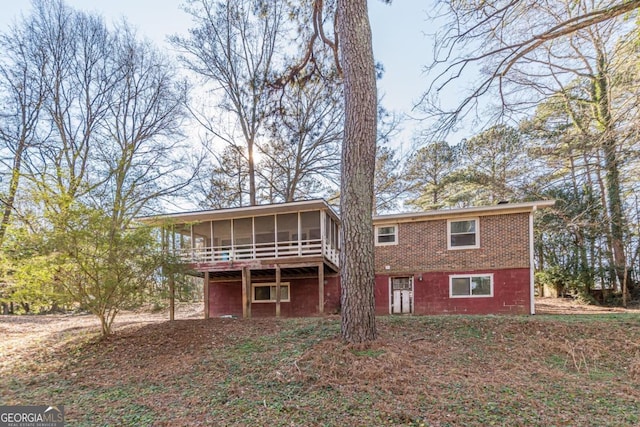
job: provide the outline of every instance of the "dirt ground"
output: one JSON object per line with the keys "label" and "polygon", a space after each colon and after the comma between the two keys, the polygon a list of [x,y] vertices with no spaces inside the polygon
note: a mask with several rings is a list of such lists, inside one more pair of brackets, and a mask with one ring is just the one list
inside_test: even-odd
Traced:
{"label": "dirt ground", "polygon": [[113,337],[98,340],[99,322],[91,315],[0,316],[0,378],[0,404],[63,401],[69,425],[195,426],[210,425],[330,426],[349,425],[427,426],[436,427],[505,425],[524,426],[637,426],[640,420],[640,316],[598,316],[639,311],[583,306],[572,300],[542,299],[537,303],[538,316],[383,316],[378,323],[379,339],[368,348],[346,346],[339,340],[340,322],[337,316],[312,319],[217,319],[202,321],[202,304],[179,305],[175,317],[184,321],[169,323],[167,311],[153,313],[146,311],[122,313],[116,318]]}
{"label": "dirt ground", "polygon": [[[87,314],[70,314],[66,315],[0,316],[0,373],[18,360],[30,357],[33,347],[46,346],[55,343],[60,336],[71,334],[89,334],[100,330],[100,325],[98,320],[95,316]],[[536,303],[536,314],[541,315],[550,315],[573,314],[580,315],[622,313],[640,313],[640,308],[627,309],[584,305],[572,299],[564,298],[537,298]],[[113,330],[118,331],[133,326],[140,326],[162,322],[168,320],[169,316],[168,310],[153,312],[145,310],[141,310],[133,312],[122,312],[115,318]],[[203,303],[183,303],[176,306],[176,319],[203,319]]]}
{"label": "dirt ground", "polygon": [[623,313],[640,313],[640,307],[636,305],[628,308],[616,307],[607,307],[583,304],[571,298],[536,298],[536,314],[576,314],[580,315],[587,314],[600,314]]}
{"label": "dirt ground", "polygon": [[[58,341],[57,338],[63,335],[74,334],[87,334],[100,331],[100,322],[94,315],[86,314],[67,314],[65,315],[34,315],[0,316],[0,374],[16,362],[31,356],[34,347],[48,346]],[[167,310],[154,312],[142,309],[138,311],[123,312],[117,315],[114,321],[113,331],[121,330],[131,326],[139,326],[167,321],[170,315]],[[203,317],[203,307],[201,302],[192,304],[178,304],[176,308],[176,319],[198,319]]]}
{"label": "dirt ground", "polygon": [[[20,348],[28,347],[28,343],[36,344],[40,342],[63,332],[70,333],[74,332],[83,333],[90,331],[99,331],[100,327],[99,321],[95,316],[87,314],[70,314],[66,315],[0,316],[0,367],[9,362],[10,356],[20,352]],[[624,313],[640,313],[640,307],[629,308],[592,306],[581,304],[575,300],[567,298],[537,298],[536,303],[536,315],[553,315],[574,314],[578,315]],[[125,312],[118,314],[114,322],[114,331],[121,330],[133,325],[141,325],[166,321],[169,317],[168,310],[153,312],[143,309],[133,312]],[[184,303],[176,305],[175,319],[203,319],[203,308],[202,303]]]}

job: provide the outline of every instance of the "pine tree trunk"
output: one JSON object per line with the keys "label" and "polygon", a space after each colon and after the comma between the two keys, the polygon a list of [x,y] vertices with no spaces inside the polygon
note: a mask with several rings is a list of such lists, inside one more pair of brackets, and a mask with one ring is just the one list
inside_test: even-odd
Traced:
{"label": "pine tree trunk", "polygon": [[341,45],[341,60],[344,74],[345,114],[345,126],[342,153],[341,197],[341,210],[343,246],[341,253],[341,286],[342,338],[349,343],[364,343],[376,339],[374,288],[374,244],[372,220],[376,141],[377,95],[371,33],[366,0],[338,0],[338,28]]}

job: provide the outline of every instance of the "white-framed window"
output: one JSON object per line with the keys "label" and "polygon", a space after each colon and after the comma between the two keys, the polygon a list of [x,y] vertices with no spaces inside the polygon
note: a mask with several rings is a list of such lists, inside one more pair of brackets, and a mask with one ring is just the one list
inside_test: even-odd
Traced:
{"label": "white-framed window", "polygon": [[450,275],[450,298],[484,297],[493,297],[493,274],[481,274],[477,275]]}
{"label": "white-framed window", "polygon": [[448,249],[472,249],[480,247],[479,240],[479,218],[466,218],[468,219],[452,220],[447,220],[447,239]]}
{"label": "white-framed window", "polygon": [[392,245],[398,245],[398,224],[393,224],[391,225],[381,225],[375,227],[375,246]]}
{"label": "white-framed window", "polygon": [[[252,302],[257,303],[272,303],[276,302],[276,283],[252,283]],[[282,282],[280,285],[280,302],[290,302],[290,289],[289,282]]]}

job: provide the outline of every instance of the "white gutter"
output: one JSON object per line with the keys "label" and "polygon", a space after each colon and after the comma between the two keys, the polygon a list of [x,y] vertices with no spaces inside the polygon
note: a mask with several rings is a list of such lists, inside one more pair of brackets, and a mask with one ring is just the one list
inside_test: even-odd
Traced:
{"label": "white gutter", "polygon": [[166,221],[183,223],[238,218],[246,218],[264,215],[270,215],[278,213],[296,213],[300,211],[313,210],[326,210],[339,224],[339,216],[327,202],[322,199],[314,199],[301,201],[271,204],[239,207],[200,211],[194,211],[147,216],[135,218],[138,220],[150,224],[161,224]]}
{"label": "white gutter", "polygon": [[376,225],[388,223],[414,222],[443,219],[447,218],[475,216],[484,216],[515,213],[522,213],[531,212],[537,209],[553,206],[556,200],[542,200],[540,201],[517,203],[509,203],[487,206],[460,208],[434,210],[422,212],[412,212],[397,214],[382,215],[373,217],[373,221]]}
{"label": "white gutter", "polygon": [[535,314],[535,286],[534,263],[534,224],[533,213],[537,210],[537,206],[534,206],[529,216],[529,241],[530,263],[530,314],[533,315]]}

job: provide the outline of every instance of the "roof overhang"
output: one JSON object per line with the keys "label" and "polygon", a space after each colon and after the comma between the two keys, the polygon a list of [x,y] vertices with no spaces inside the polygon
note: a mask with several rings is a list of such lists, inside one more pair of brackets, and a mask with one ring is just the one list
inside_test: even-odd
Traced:
{"label": "roof overhang", "polygon": [[325,210],[332,216],[335,221],[339,222],[339,218],[337,214],[325,200],[321,199],[310,200],[276,204],[261,205],[222,209],[164,214],[136,218],[141,222],[151,225],[182,224],[183,223],[196,223],[205,221],[230,219],[290,213],[305,211],[321,210]]}
{"label": "roof overhang", "polygon": [[[193,223],[215,220],[220,220],[249,217],[317,210],[326,210],[336,222],[340,222],[338,215],[326,201],[322,199],[310,200],[276,204],[261,205],[222,209],[165,214],[142,217],[137,219],[145,224],[156,225]],[[533,212],[539,209],[550,207],[555,204],[555,200],[543,200],[520,203],[506,203],[488,206],[436,210],[423,212],[414,212],[375,216],[373,220],[374,224],[380,224],[423,221],[459,218],[475,216],[486,216]]]}
{"label": "roof overhang", "polygon": [[521,213],[530,213],[542,208],[550,207],[555,204],[555,200],[544,200],[540,201],[517,203],[506,203],[488,206],[463,208],[437,210],[422,212],[417,212],[375,216],[373,219],[374,224],[382,224],[412,222],[446,219],[461,218],[475,216],[486,216]]}

